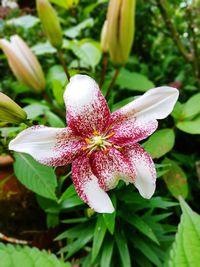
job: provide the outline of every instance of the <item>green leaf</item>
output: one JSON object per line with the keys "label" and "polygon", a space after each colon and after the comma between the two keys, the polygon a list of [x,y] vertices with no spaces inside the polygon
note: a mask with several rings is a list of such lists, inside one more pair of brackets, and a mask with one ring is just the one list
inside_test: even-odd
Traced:
{"label": "green leaf", "polygon": [[63,107],[64,105],[64,101],[63,97],[64,91],[63,86],[61,81],[57,80],[53,80],[52,83],[52,87],[53,95],[55,99],[58,104],[59,105]]}
{"label": "green leaf", "polygon": [[186,119],[190,118],[200,113],[200,93],[198,93],[194,95],[190,98],[189,99],[183,106],[182,116],[185,120]]}
{"label": "green leaf", "polygon": [[92,250],[92,262],[94,262],[96,258],[97,257],[99,252],[105,236],[107,227],[106,226],[102,215],[99,215],[97,219],[96,225],[95,227],[93,243]]}
{"label": "green leaf", "polygon": [[175,135],[173,130],[171,129],[161,129],[163,130],[159,130],[152,135],[148,140],[148,141],[144,143],[144,149],[148,152],[149,152],[152,158],[159,158],[166,154],[167,153],[173,148],[175,141]]}
{"label": "green leaf", "polygon": [[23,267],[39,267],[43,266],[48,267],[70,267],[71,265],[70,263],[66,262],[65,263],[61,261],[53,254],[49,254],[49,252],[45,251],[41,251],[36,248],[24,247],[20,246],[6,245],[0,243],[0,254],[1,264],[0,262],[1,267],[19,267],[23,265]]}
{"label": "green leaf", "polygon": [[101,51],[100,44],[97,42],[90,39],[82,39],[84,40],[74,42],[76,41],[71,42],[70,48],[76,56],[88,65],[92,67],[92,69],[94,69],[96,65],[100,62],[102,53]]}
{"label": "green leaf", "polygon": [[141,74],[135,72],[131,72],[128,70],[124,68],[120,70],[120,72],[116,82],[116,84],[120,86],[120,88],[143,92],[147,91],[147,90],[155,87],[155,85],[145,76]]}
{"label": "green leaf", "polygon": [[176,127],[184,132],[191,134],[200,134],[200,116],[195,119],[191,121],[186,121],[178,122],[176,125]]}
{"label": "green leaf", "polygon": [[112,266],[110,265],[113,252],[114,242],[112,238],[108,238],[106,239],[105,239],[103,244],[101,257],[101,261],[100,266],[103,267],[108,267]]}
{"label": "green leaf", "polygon": [[15,158],[14,169],[15,174],[19,181],[29,189],[34,192],[44,197],[55,200],[57,199],[55,194],[55,190],[57,185],[57,181],[56,176],[53,169],[50,167],[44,166],[37,162],[30,156],[26,154],[20,153],[16,153],[14,154]]}
{"label": "green leaf", "polygon": [[31,47],[31,48],[34,53],[35,54],[39,56],[40,55],[48,54],[52,54],[56,53],[56,49],[55,48],[51,46],[51,45],[48,41],[44,43],[38,43],[35,45]]}
{"label": "green leaf", "polygon": [[56,65],[52,66],[48,71],[47,76],[47,83],[51,85],[52,86],[53,81],[56,80],[61,82],[62,86],[64,86],[66,82],[67,78],[62,66],[58,65]]}
{"label": "green leaf", "polygon": [[135,214],[128,214],[125,212],[120,212],[120,216],[127,222],[132,225],[136,228],[142,233],[153,241],[157,244],[159,244],[159,242],[153,231],[149,225],[140,217]]}
{"label": "green leaf", "polygon": [[123,229],[118,228],[116,229],[115,238],[119,252],[120,257],[122,262],[122,266],[125,267],[131,267],[131,261],[128,246],[125,234],[123,230]]}
{"label": "green leaf", "polygon": [[64,30],[64,35],[65,35],[70,38],[75,38],[80,35],[82,30],[86,28],[92,27],[94,25],[94,21],[93,18],[88,18],[77,25],[68,29],[65,32]]}
{"label": "green leaf", "polygon": [[46,110],[47,112],[49,109],[49,107],[39,103],[33,103],[35,104],[31,104],[25,107],[24,110],[27,114],[28,119],[35,119],[37,117],[41,115],[44,115]]}
{"label": "green leaf", "polygon": [[165,173],[163,177],[166,184],[169,190],[173,196],[177,198],[180,196],[181,196],[184,198],[186,198],[188,194],[188,188],[187,177],[185,173],[181,168],[176,162],[169,159],[166,159],[162,162],[166,164],[170,164],[170,167],[167,173]]}
{"label": "green leaf", "polygon": [[24,15],[26,16],[21,16],[17,18],[13,18],[7,21],[6,24],[23,27],[24,29],[28,29],[33,27],[38,24],[40,20],[36,17],[31,15]]}
{"label": "green leaf", "polygon": [[113,112],[127,104],[133,101],[134,99],[134,97],[131,97],[124,99],[114,104],[112,108],[112,112]]}
{"label": "green leaf", "polygon": [[50,126],[58,128],[62,128],[66,127],[66,125],[57,115],[50,111],[46,111],[45,114],[47,118],[47,120]]}
{"label": "green leaf", "polygon": [[115,211],[114,212],[110,214],[106,213],[103,214],[104,221],[106,225],[107,228],[112,235],[114,232],[115,226],[116,210],[116,197],[117,196],[113,195],[111,197],[113,205],[115,209]]}
{"label": "green leaf", "polygon": [[171,267],[178,267],[176,266],[185,267],[195,267],[199,266],[200,260],[200,215],[194,212],[182,198],[180,198],[180,203],[183,214],[182,214],[180,223],[178,227],[178,231],[174,242],[171,249],[169,258],[167,262],[166,266]]}

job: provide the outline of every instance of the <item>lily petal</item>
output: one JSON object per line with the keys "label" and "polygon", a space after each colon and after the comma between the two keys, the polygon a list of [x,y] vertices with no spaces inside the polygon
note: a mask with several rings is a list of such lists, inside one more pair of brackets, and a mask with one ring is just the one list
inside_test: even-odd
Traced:
{"label": "lily petal", "polygon": [[135,118],[131,119],[128,119],[124,121],[118,123],[114,125],[110,131],[110,133],[114,133],[114,135],[108,139],[111,141],[116,144],[120,146],[124,146],[133,144],[138,142],[146,138],[154,132],[157,128],[158,124],[157,120],[144,120],[141,118]]}
{"label": "lily petal", "polygon": [[94,131],[101,133],[106,129],[110,121],[110,112],[106,101],[104,97],[100,91],[98,86],[94,80],[88,76],[84,75],[76,75],[71,78],[69,83],[66,88],[64,95],[64,98],[67,111],[67,122],[70,128],[74,130],[76,134],[83,136],[88,136],[88,137],[92,135]]}
{"label": "lily petal", "polygon": [[135,167],[136,169],[136,178],[134,184],[138,190],[142,197],[147,198],[147,199],[151,198],[155,190],[156,184],[156,172],[154,164],[150,156],[139,144],[136,144],[126,148],[124,152]]}
{"label": "lily petal", "polygon": [[97,151],[92,155],[90,160],[93,173],[96,175],[99,180],[103,180],[105,184],[105,190],[109,190],[115,187],[120,179],[122,179],[126,182],[130,182],[133,183],[135,179],[136,174],[134,166],[125,155],[124,156],[121,152],[114,148],[110,148],[106,153],[103,151],[99,150]]}
{"label": "lily petal", "polygon": [[79,140],[79,138],[73,135],[72,131],[68,128],[54,128],[42,126],[34,126],[25,130],[18,134],[16,138],[11,141],[9,145],[9,149],[18,152],[22,152],[30,154],[35,160],[45,165],[54,166],[62,166],[72,162],[73,159],[77,156],[83,151],[82,149],[84,142]]}
{"label": "lily petal", "polygon": [[92,173],[89,161],[89,157],[86,157],[85,155],[77,158],[72,164],[72,177],[76,190],[80,197],[85,202],[93,209],[97,212],[102,213],[112,213],[114,210],[112,203],[108,195],[102,188],[104,187],[103,182],[103,181],[97,179],[97,177]]}
{"label": "lily petal", "polygon": [[113,123],[129,119],[136,118],[141,118],[145,121],[159,119],[163,119],[169,115],[172,111],[175,104],[177,100],[179,95],[179,91],[176,88],[165,86],[161,87],[157,88],[151,89],[148,91],[143,95],[137,98],[137,99],[126,105],[112,114],[112,119]]}

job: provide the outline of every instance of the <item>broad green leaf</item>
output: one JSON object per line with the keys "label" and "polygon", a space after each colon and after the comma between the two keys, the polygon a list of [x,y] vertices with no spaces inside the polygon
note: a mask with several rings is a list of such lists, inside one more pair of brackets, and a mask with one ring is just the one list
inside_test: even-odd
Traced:
{"label": "broad green leaf", "polygon": [[186,121],[178,122],[176,125],[176,127],[184,132],[191,134],[200,134],[200,116],[195,119],[191,121]]}
{"label": "broad green leaf", "polygon": [[64,91],[62,83],[60,80],[53,80],[52,83],[52,91],[55,99],[59,106],[60,105],[62,108],[64,105],[64,101],[63,97]]}
{"label": "broad green leaf", "polygon": [[168,267],[178,267],[176,266],[185,267],[195,267],[199,266],[200,260],[200,215],[193,211],[184,200],[180,197],[180,203],[182,211],[181,219],[176,237],[171,249],[169,258],[166,265]]}
{"label": "broad green leaf", "polygon": [[35,54],[37,55],[52,54],[56,53],[56,49],[55,48],[51,46],[51,45],[48,41],[44,43],[38,43],[35,45],[31,47],[31,48],[34,53]]}
{"label": "broad green leaf", "polygon": [[79,1],[80,0],[50,0],[51,2],[61,7],[68,9],[72,7],[77,5]]}
{"label": "broad green leaf", "polygon": [[115,229],[115,225],[116,211],[116,197],[117,196],[113,195],[111,197],[113,205],[115,209],[115,211],[114,212],[110,214],[106,213],[103,214],[104,221],[106,225],[107,228],[111,234],[113,234]]}
{"label": "broad green leaf", "polygon": [[95,227],[93,243],[92,250],[92,262],[94,262],[96,258],[97,257],[100,250],[105,236],[107,227],[106,226],[102,215],[100,214],[97,219],[96,225]]}
{"label": "broad green leaf", "polygon": [[128,214],[125,212],[120,212],[120,216],[127,222],[132,225],[136,228],[142,233],[153,241],[157,244],[159,244],[159,242],[153,231],[149,225],[140,217],[135,214]]}
{"label": "broad green leaf", "polygon": [[71,42],[71,49],[76,56],[94,69],[96,65],[100,62],[102,53],[99,43],[93,40],[89,39],[82,39],[84,40]]}
{"label": "broad green leaf", "polygon": [[182,117],[185,119],[187,119],[192,117],[200,113],[200,93],[198,93],[194,95],[190,98],[189,99],[186,103],[185,102],[183,106]]}
{"label": "broad green leaf", "polygon": [[100,266],[103,267],[109,267],[112,265],[110,265],[112,257],[113,252],[114,242],[112,238],[107,238],[106,240],[105,238],[102,248],[101,261]]}
{"label": "broad green leaf", "polygon": [[74,38],[80,35],[82,30],[86,28],[92,27],[94,25],[94,21],[93,18],[88,18],[77,25],[68,29],[65,32],[64,30],[64,35],[65,35],[70,38]]}
{"label": "broad green leaf", "polygon": [[167,153],[173,148],[175,141],[175,135],[173,130],[171,129],[161,129],[163,130],[159,130],[152,135],[144,145],[145,150],[150,153],[151,157],[154,158],[159,158],[166,154]]}
{"label": "broad green leaf", "polygon": [[147,91],[147,90],[155,87],[155,85],[145,76],[141,74],[135,72],[131,72],[128,70],[124,68],[120,70],[120,72],[116,82],[120,87],[120,88],[143,92]]}
{"label": "broad green leaf", "polygon": [[35,104],[31,104],[25,107],[24,110],[27,114],[28,119],[34,119],[39,116],[42,115],[44,115],[46,110],[47,112],[49,109],[49,107],[45,105],[38,103],[33,103]]}
{"label": "broad green leaf", "polygon": [[175,119],[179,120],[183,120],[183,112],[184,104],[183,104],[178,101],[176,102],[178,103],[176,103],[174,108],[171,114],[171,116]]}
{"label": "broad green leaf", "polygon": [[134,99],[134,97],[131,97],[124,99],[118,102],[113,105],[112,110],[113,112],[127,104],[133,101]]}
{"label": "broad green leaf", "polygon": [[57,115],[50,111],[46,111],[45,114],[47,118],[47,120],[50,126],[58,128],[62,128],[66,127],[66,125]]}
{"label": "broad green leaf", "polygon": [[71,264],[67,262],[63,262],[57,258],[54,254],[49,254],[49,252],[45,251],[38,250],[37,248],[24,247],[20,246],[6,245],[0,243],[0,266],[3,267],[22,267],[20,266],[27,267],[39,267],[43,266],[48,267],[69,267],[72,265]]}
{"label": "broad green leaf", "polygon": [[117,245],[120,257],[122,262],[122,266],[125,267],[131,267],[131,261],[128,246],[125,234],[122,228],[117,228],[116,227],[115,238]]}
{"label": "broad green leaf", "polygon": [[60,65],[55,65],[53,66],[48,70],[47,77],[47,83],[51,85],[52,84],[54,80],[60,81],[63,87],[65,85],[67,78],[62,66]]}
{"label": "broad green leaf", "polygon": [[166,159],[162,162],[166,164],[170,164],[170,166],[168,172],[164,174],[163,178],[169,190],[173,196],[177,198],[180,196],[181,196],[184,198],[186,198],[188,194],[188,188],[187,177],[185,173],[182,169],[176,162],[169,159]]}
{"label": "broad green leaf", "polygon": [[55,190],[57,186],[57,181],[56,176],[53,169],[51,167],[45,166],[37,162],[30,156],[26,154],[20,153],[16,153],[14,154],[15,158],[14,169],[15,174],[19,181],[29,189],[34,192],[44,197],[55,200],[57,199],[55,194]]}
{"label": "broad green leaf", "polygon": [[24,29],[28,29],[33,27],[39,23],[39,19],[37,17],[30,15],[26,15],[24,16],[19,16],[21,17],[11,19],[6,22],[7,24],[17,26],[23,27]]}

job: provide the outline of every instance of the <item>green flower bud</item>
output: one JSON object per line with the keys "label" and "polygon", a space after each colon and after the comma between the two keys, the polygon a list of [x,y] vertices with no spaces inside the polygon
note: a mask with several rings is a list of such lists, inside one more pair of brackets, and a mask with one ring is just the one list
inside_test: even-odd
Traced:
{"label": "green flower bud", "polygon": [[109,49],[108,45],[108,41],[107,30],[107,20],[105,20],[105,21],[102,28],[101,35],[101,42],[100,40],[101,47],[104,53],[108,52],[108,47]]}
{"label": "green flower bud", "polygon": [[78,5],[79,1],[80,0],[67,0],[66,3],[67,1],[67,6],[69,9],[74,7]]}
{"label": "green flower bud", "polygon": [[47,37],[52,45],[53,46],[58,49],[60,49],[62,46],[63,39],[62,38],[62,32],[58,18],[56,12],[48,0],[36,0],[37,10],[39,16],[44,30]]}
{"label": "green flower bud", "polygon": [[110,0],[108,10],[107,18],[108,22],[107,29],[108,42],[111,59],[114,65],[123,65],[127,62],[131,49],[133,43],[135,27],[134,21],[135,17],[135,10],[136,0]]}
{"label": "green flower bud", "polygon": [[45,80],[43,71],[41,66],[36,57],[31,50],[27,45],[18,35],[15,35],[10,37],[10,42],[5,39],[0,39],[0,47],[3,51],[7,57],[8,61],[10,67],[17,79],[29,87],[33,88],[36,92],[40,92],[44,90],[45,86]]}
{"label": "green flower bud", "polygon": [[0,121],[14,123],[19,123],[23,121],[27,118],[27,115],[25,111],[17,104],[10,98],[4,94],[0,92]]}

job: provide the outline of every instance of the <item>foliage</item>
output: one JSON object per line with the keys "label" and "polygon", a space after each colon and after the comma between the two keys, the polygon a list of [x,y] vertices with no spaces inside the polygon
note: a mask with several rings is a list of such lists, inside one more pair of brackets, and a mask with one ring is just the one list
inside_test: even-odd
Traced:
{"label": "foliage", "polygon": [[[84,267],[140,266],[144,267],[165,266],[196,267],[199,263],[199,208],[200,173],[198,148],[200,147],[200,95],[199,91],[200,81],[199,53],[200,29],[200,10],[197,1],[185,1],[181,0],[171,1],[153,0],[149,1],[137,0],[135,27],[136,34],[129,60],[120,70],[110,94],[106,94],[112,82],[115,69],[108,54],[103,53],[100,43],[100,32],[106,16],[108,1],[66,1],[50,0],[57,13],[62,30],[63,45],[61,50],[55,49],[46,38],[35,8],[35,3],[25,10],[20,0],[20,9],[10,10],[0,22],[0,38],[8,38],[14,34],[18,34],[25,40],[39,60],[45,74],[46,86],[44,92],[37,94],[28,86],[16,80],[9,67],[5,55],[0,53],[0,91],[6,94],[20,105],[27,114],[28,120],[22,123],[0,122],[0,155],[10,154],[14,159],[14,174],[21,183],[34,193],[39,206],[46,216],[47,228],[58,229],[56,242],[61,240],[61,248],[53,247],[52,249],[57,255]],[[159,122],[159,129],[147,140],[142,144],[155,161],[157,170],[157,187],[155,195],[149,200],[142,199],[131,184],[127,186],[122,182],[109,193],[116,208],[114,214],[97,214],[86,206],[78,196],[73,185],[69,166],[54,168],[41,165],[28,155],[8,152],[8,144],[18,133],[30,126],[40,124],[55,127],[66,127],[63,94],[68,81],[65,67],[70,75],[85,73],[91,76],[102,85],[102,91],[108,98],[111,111],[118,109],[133,100],[135,95],[139,95],[156,86],[167,85],[177,87],[180,92],[180,97],[171,115],[166,119]],[[5,245],[0,244],[1,266],[8,267],[11,260],[15,258],[16,266],[29,262],[34,266],[47,266],[46,259],[50,266],[70,266],[70,264],[61,262],[53,256],[33,248]],[[181,216],[178,201],[179,198],[182,214]],[[0,175],[0,179],[8,179]],[[106,67],[105,77],[103,71]]]}

